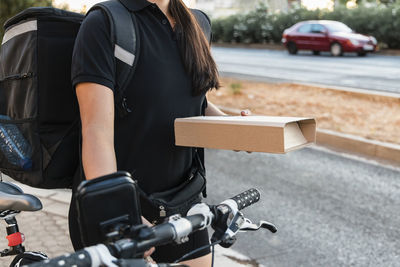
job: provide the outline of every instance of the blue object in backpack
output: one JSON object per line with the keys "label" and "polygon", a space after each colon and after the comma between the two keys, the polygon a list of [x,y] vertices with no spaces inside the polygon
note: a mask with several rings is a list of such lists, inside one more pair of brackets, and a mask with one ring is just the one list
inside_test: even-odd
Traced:
{"label": "blue object in backpack", "polygon": [[[4,155],[10,164],[17,166],[25,170],[30,170],[32,167],[32,162],[31,158],[32,154],[32,149],[30,145],[24,137],[18,128],[15,124],[7,123],[0,123],[0,147],[1,151]],[[0,120],[11,120],[11,118],[4,115],[0,115]]]}

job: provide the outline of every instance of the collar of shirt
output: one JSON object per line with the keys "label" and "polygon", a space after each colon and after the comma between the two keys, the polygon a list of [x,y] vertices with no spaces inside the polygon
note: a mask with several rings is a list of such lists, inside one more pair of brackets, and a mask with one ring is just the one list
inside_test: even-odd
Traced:
{"label": "collar of shirt", "polygon": [[138,11],[145,8],[150,5],[152,4],[152,3],[146,0],[119,0],[129,11],[133,12]]}

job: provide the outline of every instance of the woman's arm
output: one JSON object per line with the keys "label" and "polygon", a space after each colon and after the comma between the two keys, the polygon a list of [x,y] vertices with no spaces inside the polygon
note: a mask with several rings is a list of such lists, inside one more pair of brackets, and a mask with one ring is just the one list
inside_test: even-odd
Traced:
{"label": "woman's arm", "polygon": [[[205,116],[227,116],[227,114],[222,111],[215,105],[209,101],[207,103],[207,107],[205,110]],[[248,110],[242,110],[241,112],[241,116],[246,116],[251,115],[251,112]]]}
{"label": "woman's arm", "polygon": [[212,102],[208,101],[207,101],[207,106],[205,110],[205,116],[226,116],[227,114],[223,112],[215,105]]}
{"label": "woman's arm", "polygon": [[[112,90],[105,86],[94,83],[81,83],[76,86],[76,91],[78,99],[82,124],[82,160],[86,179],[91,179],[111,173],[116,172],[117,168],[114,145],[114,98]],[[144,223],[151,225],[146,219],[142,217]]]}
{"label": "woman's arm", "polygon": [[[117,168],[114,145],[114,97],[111,89],[102,85],[94,83],[79,83],[76,87],[76,92],[78,100],[82,125],[82,161],[86,179],[91,179],[118,171]],[[145,257],[150,256],[156,249],[152,248],[145,252]],[[152,225],[142,216],[142,222],[150,226]]]}
{"label": "woman's arm", "polygon": [[94,83],[79,83],[76,87],[76,93],[78,98],[80,113],[82,124],[82,161],[86,179],[91,179],[117,171],[114,144],[114,97],[111,89],[102,85]]}

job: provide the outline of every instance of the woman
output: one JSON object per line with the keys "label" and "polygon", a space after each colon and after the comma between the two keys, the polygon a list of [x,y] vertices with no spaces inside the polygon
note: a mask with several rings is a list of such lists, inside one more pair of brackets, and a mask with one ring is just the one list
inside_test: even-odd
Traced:
{"label": "woman", "polygon": [[[91,179],[120,170],[129,171],[138,181],[139,187],[148,194],[165,191],[182,183],[186,179],[185,175],[192,165],[193,155],[192,148],[175,146],[173,124],[175,118],[181,117],[200,116],[205,107],[205,115],[225,115],[205,99],[206,91],[219,87],[218,74],[215,62],[212,58],[207,40],[190,11],[181,0],[122,0],[121,2],[136,15],[140,40],[139,57],[134,75],[126,92],[127,103],[132,111],[128,116],[122,118],[115,116],[114,103],[115,82],[114,55],[110,40],[109,25],[105,16],[98,10],[91,12],[82,25],[76,41],[73,59],[72,77],[79,103],[82,125],[82,160],[85,179]],[[171,262],[190,251],[208,243],[207,230],[193,234],[187,243],[177,246],[158,247],[152,257],[158,262]],[[70,233],[75,249],[81,248],[74,201],[72,201],[70,212]],[[210,266],[211,262],[210,249],[205,249],[186,262],[189,266]]]}

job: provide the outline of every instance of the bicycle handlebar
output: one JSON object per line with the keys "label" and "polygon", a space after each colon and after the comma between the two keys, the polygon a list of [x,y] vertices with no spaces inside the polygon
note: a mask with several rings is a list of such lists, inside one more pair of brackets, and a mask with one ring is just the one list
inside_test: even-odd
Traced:
{"label": "bicycle handlebar", "polygon": [[52,260],[47,260],[35,263],[29,265],[30,267],[34,267],[49,266],[49,267],[54,266],[92,266],[92,263],[96,263],[96,258],[87,251],[84,249],[71,254],[67,254],[51,259]]}
{"label": "bicycle handlebar", "polygon": [[239,194],[232,198],[231,199],[235,201],[238,207],[238,210],[241,210],[259,201],[260,199],[260,194],[258,190],[253,188]]}
{"label": "bicycle handlebar", "polygon": [[97,266],[120,267],[165,267],[174,266],[167,264],[154,264],[147,262],[143,259],[123,259],[119,260],[111,255],[109,250],[104,244],[98,244],[100,245],[93,246],[83,249],[71,254],[67,254],[52,259],[34,263],[29,265],[29,267],[52,267],[67,266],[86,267]]}
{"label": "bicycle handlebar", "polygon": [[[134,226],[130,229],[142,230],[139,235],[121,239],[106,246],[102,244],[89,247],[71,254],[67,254],[59,257],[30,265],[29,266],[34,267],[45,266],[49,267],[56,266],[73,266],[82,267],[106,265],[107,266],[128,266],[125,262],[135,263],[134,267],[159,266],[177,266],[168,264],[160,265],[152,265],[141,259],[131,259],[141,256],[144,252],[152,247],[166,244],[171,242],[182,243],[186,241],[189,234],[195,231],[206,228],[217,220],[224,220],[224,222],[216,222],[220,225],[223,224],[227,225],[228,216],[218,216],[215,209],[211,208],[206,204],[202,203],[196,205],[189,210],[188,216],[183,218],[178,215],[171,216],[167,222],[149,228],[145,226]],[[250,189],[230,199],[224,201],[215,207],[224,207],[228,209],[230,214],[234,217],[238,215],[244,216],[238,211],[255,203],[260,199],[260,193],[255,189]],[[123,260],[116,259],[121,257]]]}

